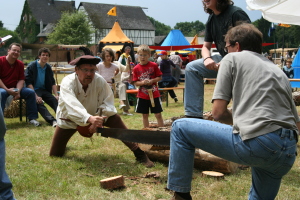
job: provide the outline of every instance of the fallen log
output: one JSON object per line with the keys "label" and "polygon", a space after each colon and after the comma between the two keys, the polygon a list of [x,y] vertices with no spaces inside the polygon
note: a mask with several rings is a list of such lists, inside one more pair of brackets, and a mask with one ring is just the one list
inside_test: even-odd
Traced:
{"label": "fallen log", "polygon": [[[194,168],[205,171],[215,171],[220,172],[226,174],[236,173],[238,170],[239,164],[232,162],[226,160],[204,151],[200,149],[196,149],[195,153],[194,162]],[[168,148],[161,147],[149,145],[145,145],[141,144],[141,147],[152,161],[156,161],[168,164],[170,151]],[[156,122],[150,122],[150,128],[145,128],[142,130],[165,131],[171,131],[171,126],[174,121],[182,117],[173,117],[170,119],[164,121],[165,127],[158,127]],[[202,114],[204,119],[214,121],[212,116],[212,112],[206,112]]]}
{"label": "fallen log", "polygon": [[235,173],[239,170],[238,169],[239,164],[232,162],[226,160],[209,153],[204,151],[200,149],[196,149],[194,164],[195,168],[198,168],[202,170],[208,170],[215,171],[227,174],[234,173]]}
{"label": "fallen log", "polygon": [[[204,171],[215,171],[220,172],[226,174],[230,174],[235,173],[238,171],[238,167],[239,165],[237,163],[231,162],[213,155],[207,152],[203,151],[199,149],[196,149],[195,153],[194,162],[194,168]],[[145,145],[141,144],[140,147],[145,151],[148,156],[150,160],[167,164],[169,163],[169,160],[170,150],[151,150],[152,145]]]}

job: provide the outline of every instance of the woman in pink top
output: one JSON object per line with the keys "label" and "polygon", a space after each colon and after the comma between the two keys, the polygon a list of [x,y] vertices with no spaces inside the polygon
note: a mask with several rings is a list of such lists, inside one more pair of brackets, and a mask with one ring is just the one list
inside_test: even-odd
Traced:
{"label": "woman in pink top", "polygon": [[102,60],[104,61],[98,64],[97,63],[98,72],[107,82],[110,86],[112,86],[113,80],[112,80],[115,76],[115,75],[119,73],[119,67],[112,62],[115,60],[115,56],[114,51],[110,48],[104,48],[102,52]]}

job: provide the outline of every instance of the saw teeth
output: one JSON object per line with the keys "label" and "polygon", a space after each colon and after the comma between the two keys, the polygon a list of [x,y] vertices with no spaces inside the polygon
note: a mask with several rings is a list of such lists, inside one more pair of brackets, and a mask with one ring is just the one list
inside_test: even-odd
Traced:
{"label": "saw teeth", "polygon": [[[152,146],[151,149],[154,150],[152,148],[157,148],[157,150],[169,150],[170,148],[170,146],[166,145],[154,145],[147,143],[140,143],[142,142],[136,144],[152,145]],[[121,141],[126,142],[134,143],[134,142],[123,140]],[[116,138],[111,138],[114,139]]]}

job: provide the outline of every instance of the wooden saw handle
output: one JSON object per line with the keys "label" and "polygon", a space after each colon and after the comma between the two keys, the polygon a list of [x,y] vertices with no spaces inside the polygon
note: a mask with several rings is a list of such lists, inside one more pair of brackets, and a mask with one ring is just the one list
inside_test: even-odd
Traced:
{"label": "wooden saw handle", "polygon": [[155,101],[154,103],[153,93],[152,89],[148,89],[148,93],[150,98],[152,108],[153,107],[155,107]]}

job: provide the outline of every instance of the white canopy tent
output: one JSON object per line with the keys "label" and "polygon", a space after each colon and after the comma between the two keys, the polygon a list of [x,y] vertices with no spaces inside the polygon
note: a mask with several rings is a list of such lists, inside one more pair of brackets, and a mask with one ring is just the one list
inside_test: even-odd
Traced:
{"label": "white canopy tent", "polygon": [[246,0],[247,5],[247,9],[252,10],[258,10],[262,11],[263,18],[271,22],[287,24],[300,25],[300,10],[299,12],[300,4],[300,0]]}

